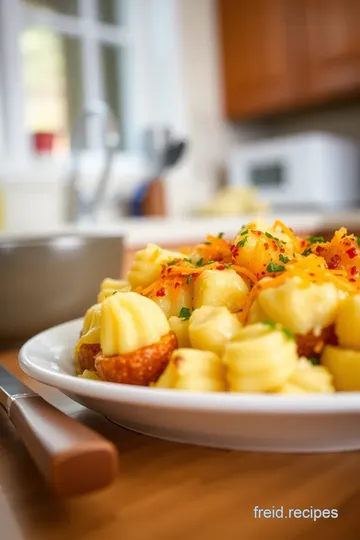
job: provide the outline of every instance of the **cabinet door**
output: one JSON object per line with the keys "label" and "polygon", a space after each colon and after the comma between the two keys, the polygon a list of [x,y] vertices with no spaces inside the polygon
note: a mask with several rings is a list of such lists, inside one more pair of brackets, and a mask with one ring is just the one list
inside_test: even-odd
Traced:
{"label": "cabinet door", "polygon": [[231,119],[239,119],[287,109],[293,98],[295,82],[292,70],[294,63],[293,55],[297,52],[293,50],[292,27],[296,31],[296,22],[292,14],[293,0],[218,0],[218,6],[221,60],[224,89],[224,106],[226,116]]}
{"label": "cabinet door", "polygon": [[326,100],[331,98],[344,96],[360,90],[360,0],[304,0],[305,19],[306,69],[307,74],[306,89],[310,101]]}

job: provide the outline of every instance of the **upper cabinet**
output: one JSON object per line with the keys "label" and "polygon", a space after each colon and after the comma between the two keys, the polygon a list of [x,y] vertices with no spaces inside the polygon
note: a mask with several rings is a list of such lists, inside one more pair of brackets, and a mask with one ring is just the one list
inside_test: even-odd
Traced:
{"label": "upper cabinet", "polygon": [[335,97],[358,91],[360,87],[360,0],[303,0],[305,27],[305,34],[304,41],[307,48],[304,52],[306,56],[306,81],[304,81],[304,90],[311,100]]}
{"label": "upper cabinet", "polygon": [[294,110],[305,105],[314,104],[360,92],[360,0],[237,0],[218,0],[219,30],[223,82],[224,108],[226,116],[231,119],[253,118],[278,112]]}

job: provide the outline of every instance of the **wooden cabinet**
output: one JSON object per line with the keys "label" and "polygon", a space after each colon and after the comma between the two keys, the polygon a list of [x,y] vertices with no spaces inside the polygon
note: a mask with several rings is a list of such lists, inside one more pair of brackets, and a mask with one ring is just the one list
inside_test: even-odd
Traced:
{"label": "wooden cabinet", "polygon": [[306,41],[306,81],[304,81],[303,90],[309,100],[326,99],[351,93],[359,90],[360,86],[360,0],[303,0]]}
{"label": "wooden cabinet", "polygon": [[225,83],[225,103],[227,116],[234,117],[251,115],[265,108],[269,110],[278,109],[291,100],[292,92],[291,63],[291,52],[288,47],[287,9],[285,0],[220,0],[220,14],[221,37],[223,52],[223,72]]}
{"label": "wooden cabinet", "polygon": [[360,92],[360,0],[218,0],[219,30],[223,79],[224,109],[225,115],[231,119],[253,118],[277,112],[294,110],[301,107]]}

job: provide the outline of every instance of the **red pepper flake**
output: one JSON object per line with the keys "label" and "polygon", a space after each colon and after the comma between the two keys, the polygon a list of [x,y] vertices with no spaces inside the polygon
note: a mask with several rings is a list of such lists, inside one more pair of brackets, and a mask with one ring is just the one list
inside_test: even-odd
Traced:
{"label": "red pepper flake", "polygon": [[348,240],[347,240],[343,242],[345,246],[350,246],[351,244],[352,243]]}
{"label": "red pepper flake", "polygon": [[356,248],[354,247],[351,248],[346,251],[346,252],[350,259],[352,259],[356,257],[357,253]]}
{"label": "red pepper flake", "polygon": [[341,262],[340,256],[336,254],[330,259],[330,260],[328,264],[328,268],[331,269],[336,269],[340,267],[341,266],[340,262]]}
{"label": "red pepper flake", "polygon": [[284,253],[285,252],[285,248],[282,247],[280,250],[281,253]]}
{"label": "red pepper flake", "polygon": [[178,282],[176,282],[174,286],[176,288],[180,286],[180,283]]}
{"label": "red pepper flake", "polygon": [[167,273],[170,274],[172,270],[172,268],[170,267],[168,268],[167,269]]}
{"label": "red pepper flake", "polygon": [[156,291],[156,296],[159,297],[164,297],[166,295],[166,291],[165,288],[162,288]]}
{"label": "red pepper flake", "polygon": [[269,249],[269,245],[266,241],[264,244],[264,247],[267,251]]}
{"label": "red pepper flake", "polygon": [[356,279],[354,278],[350,278],[349,281],[352,282],[356,282]]}
{"label": "red pepper flake", "polygon": [[225,265],[222,264],[215,267],[217,268],[215,269],[220,270],[225,270]]}
{"label": "red pepper flake", "polygon": [[350,269],[350,274],[353,275],[357,275],[355,274],[359,271],[358,270],[356,266],[352,266]]}
{"label": "red pepper flake", "polygon": [[315,274],[310,272],[309,274],[311,277],[315,277]]}

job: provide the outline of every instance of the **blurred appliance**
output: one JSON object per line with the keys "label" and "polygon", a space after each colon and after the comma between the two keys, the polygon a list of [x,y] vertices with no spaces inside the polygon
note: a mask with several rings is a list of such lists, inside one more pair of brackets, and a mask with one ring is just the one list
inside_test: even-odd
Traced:
{"label": "blurred appliance", "polygon": [[360,152],[355,143],[328,133],[309,132],[290,136],[242,144],[230,154],[228,165],[229,184],[243,187],[256,188],[261,198],[269,203],[273,207],[314,207],[327,209],[354,206],[360,201]]}

